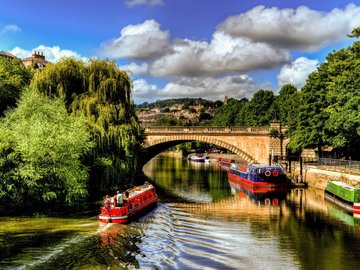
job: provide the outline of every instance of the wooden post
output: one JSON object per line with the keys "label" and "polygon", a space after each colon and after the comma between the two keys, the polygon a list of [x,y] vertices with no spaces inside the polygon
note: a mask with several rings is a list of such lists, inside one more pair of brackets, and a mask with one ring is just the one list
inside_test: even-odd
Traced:
{"label": "wooden post", "polygon": [[302,174],[303,168],[303,160],[301,156],[300,157],[299,159],[300,163],[300,179],[299,179],[301,183],[302,181],[303,172]]}

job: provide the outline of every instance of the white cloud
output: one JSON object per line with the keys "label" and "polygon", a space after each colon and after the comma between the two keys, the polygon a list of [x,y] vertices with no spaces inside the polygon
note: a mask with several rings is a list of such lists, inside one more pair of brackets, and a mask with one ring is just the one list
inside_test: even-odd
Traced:
{"label": "white cloud", "polygon": [[[140,72],[144,72],[148,71],[152,76],[162,77],[171,76],[205,76],[220,75],[243,72],[258,69],[266,69],[281,65],[289,61],[290,56],[288,51],[274,47],[262,42],[252,42],[249,38],[234,37],[219,31],[214,33],[211,42],[176,39],[171,45],[169,42],[169,32],[161,30],[159,24],[154,20],[148,20],[143,23],[136,25],[128,25],[121,30],[121,34],[119,38],[106,42],[101,45],[100,51],[103,55],[108,57],[136,59],[148,61],[149,68],[142,65]],[[138,67],[132,65],[136,72],[139,71]]]}
{"label": "white cloud", "polygon": [[147,63],[143,63],[139,65],[140,64],[132,63],[131,63],[126,65],[120,66],[120,70],[121,69],[128,71],[133,75],[136,76],[143,75],[148,73],[149,65]]}
{"label": "white cloud", "polygon": [[125,3],[130,7],[132,7],[140,5],[147,5],[152,6],[164,4],[162,0],[126,0]]}
{"label": "white cloud", "polygon": [[150,84],[146,81],[143,79],[133,80],[133,93],[134,99],[144,99],[146,100],[151,99],[158,95],[158,92],[159,90],[156,85]]}
{"label": "white cloud", "polygon": [[169,44],[169,35],[168,31],[162,31],[159,24],[154,20],[147,20],[143,23],[135,25],[129,25],[123,28],[121,31],[120,37],[106,42],[101,45],[100,52],[103,55],[107,57],[122,58],[120,57],[138,59],[150,59],[158,57],[167,52]]}
{"label": "white cloud", "polygon": [[285,84],[289,83],[295,86],[299,89],[303,87],[305,85],[307,77],[311,72],[315,71],[318,66],[319,62],[317,59],[312,60],[305,57],[301,57],[299,58],[298,58],[293,62],[282,67],[277,77],[279,86],[283,86]]}
{"label": "white cloud", "polygon": [[217,28],[233,36],[247,37],[256,42],[264,42],[290,49],[300,49],[309,51],[318,49],[327,44],[345,39],[347,34],[351,33],[352,29],[360,25],[360,8],[354,4],[349,4],[343,9],[334,9],[328,13],[312,10],[305,6],[301,6],[296,9],[291,9],[267,8],[263,6],[258,6],[242,14],[229,17],[222,23]]}
{"label": "white cloud", "polygon": [[18,26],[14,24],[10,24],[12,25],[7,25],[4,27],[3,28],[0,32],[1,34],[12,33],[21,32],[21,28]]}
{"label": "white cloud", "polygon": [[19,47],[14,48],[9,52],[21,59],[31,56],[32,52],[37,51],[43,52],[46,60],[52,62],[56,62],[60,60],[61,58],[66,57],[72,57],[86,61],[89,59],[85,57],[83,57],[79,54],[75,52],[70,50],[62,49],[58,46],[49,47],[44,45],[40,45],[30,50],[23,49]]}
{"label": "white cloud", "polygon": [[275,48],[265,43],[259,42],[253,42],[246,38],[238,37],[232,37],[222,32],[215,32],[210,43],[190,40],[186,39],[176,41],[173,45],[171,52],[158,59],[151,65],[150,72],[152,76],[207,76],[228,74],[242,72],[259,69],[271,68],[283,64],[289,60],[290,56],[287,50]]}
{"label": "white cloud", "polygon": [[178,77],[167,84],[161,89],[155,85],[149,84],[144,79],[136,80],[134,82],[134,90],[133,94],[135,102],[140,103],[138,102],[153,100],[156,96],[156,99],[169,98],[194,97],[200,97],[211,100],[223,100],[225,95],[231,97],[240,99],[245,97],[250,98],[259,88],[248,75],[242,75],[238,76],[228,76],[218,79],[209,77],[205,78],[196,78]]}

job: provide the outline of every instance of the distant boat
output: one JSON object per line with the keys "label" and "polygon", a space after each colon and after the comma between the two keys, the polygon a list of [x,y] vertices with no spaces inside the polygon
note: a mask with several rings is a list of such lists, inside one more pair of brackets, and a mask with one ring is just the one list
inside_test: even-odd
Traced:
{"label": "distant boat", "polygon": [[220,165],[229,166],[233,163],[235,162],[235,160],[221,157],[219,157],[218,160],[218,162]]}
{"label": "distant boat", "polygon": [[286,188],[290,187],[291,183],[284,172],[281,167],[277,166],[257,165],[248,165],[238,164],[232,163],[229,170],[228,175],[229,181],[254,189],[264,188],[268,189],[275,188]]}
{"label": "distant boat", "polygon": [[150,184],[144,184],[144,185],[131,188],[127,190],[123,193],[125,196],[123,200],[122,204],[112,205],[105,205],[101,207],[101,211],[99,217],[99,221],[105,223],[127,223],[137,214],[141,211],[158,202],[158,197],[154,186]]}
{"label": "distant boat", "polygon": [[340,181],[329,181],[325,190],[325,198],[335,204],[347,211],[353,213],[354,217],[360,217],[360,189]]}
{"label": "distant boat", "polygon": [[210,157],[205,155],[193,155],[189,157],[190,162],[191,161],[200,162],[210,162]]}

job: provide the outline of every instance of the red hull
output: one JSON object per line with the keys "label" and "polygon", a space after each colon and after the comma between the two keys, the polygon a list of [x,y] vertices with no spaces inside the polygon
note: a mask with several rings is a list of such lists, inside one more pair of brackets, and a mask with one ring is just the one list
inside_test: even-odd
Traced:
{"label": "red hull", "polygon": [[121,206],[109,208],[101,207],[101,212],[99,216],[99,222],[108,223],[112,223],[121,224],[128,223],[131,219],[134,216],[146,208],[158,202],[158,197],[156,193],[155,188],[151,185],[147,186],[143,185],[145,186],[138,187],[128,190],[129,194],[130,194],[129,198],[125,199],[123,204]]}
{"label": "red hull", "polygon": [[228,176],[229,180],[235,184],[237,184],[245,186],[248,188],[256,190],[263,189],[270,189],[285,188],[289,187],[289,183],[287,182],[280,182],[276,183],[272,182],[254,182],[247,179],[242,178],[236,175],[229,173],[228,172]]}
{"label": "red hull", "polygon": [[228,181],[230,183],[241,187],[246,189],[255,194],[262,194],[274,191],[273,190],[286,192],[290,190],[289,186],[281,186],[279,187],[278,185],[274,186],[256,186],[243,183],[238,181],[234,181],[234,180],[229,178]]}

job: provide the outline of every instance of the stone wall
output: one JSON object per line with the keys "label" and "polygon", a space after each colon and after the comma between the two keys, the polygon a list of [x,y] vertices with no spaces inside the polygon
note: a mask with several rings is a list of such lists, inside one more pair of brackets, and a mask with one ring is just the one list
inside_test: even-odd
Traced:
{"label": "stone wall", "polygon": [[[303,169],[303,181],[307,183],[309,187],[313,187],[318,189],[325,190],[328,180],[338,180],[360,188],[360,176],[346,173],[331,171],[322,169],[318,167],[313,166],[309,167],[305,166]],[[292,173],[295,180],[299,174],[299,167],[295,167]]]}

